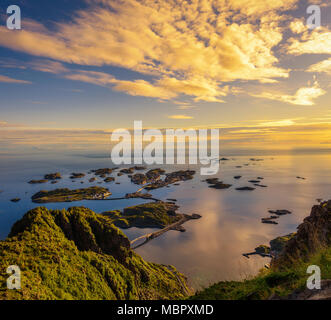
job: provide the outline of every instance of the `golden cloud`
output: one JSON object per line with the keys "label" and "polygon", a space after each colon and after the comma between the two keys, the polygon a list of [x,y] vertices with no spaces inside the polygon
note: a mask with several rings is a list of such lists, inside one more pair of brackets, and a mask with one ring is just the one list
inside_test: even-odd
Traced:
{"label": "golden cloud", "polygon": [[310,72],[322,73],[326,73],[331,75],[331,58],[324,60],[315,64],[311,65],[307,71]]}
{"label": "golden cloud", "polygon": [[326,92],[326,91],[319,87],[319,84],[315,81],[314,85],[310,87],[303,87],[298,89],[294,95],[282,94],[270,92],[264,92],[260,94],[249,94],[255,97],[263,98],[280,101],[283,102],[296,105],[314,105],[314,99],[315,99],[327,93]]}
{"label": "golden cloud", "polygon": [[192,116],[182,115],[172,115],[168,116],[169,119],[182,120],[194,119],[193,118]]}
{"label": "golden cloud", "polygon": [[8,77],[9,76],[0,75],[0,82],[8,83],[25,84],[31,84],[31,82],[30,81],[20,80]]}
{"label": "golden cloud", "polygon": [[[284,16],[278,13],[295,8],[299,0],[279,0],[275,1],[255,0],[196,0],[180,2],[176,1],[128,0],[124,1],[102,0],[89,1],[90,8],[76,12],[72,22],[68,23],[64,22],[58,23],[55,30],[50,30],[35,21],[27,20],[24,25],[24,29],[19,32],[12,32],[4,27],[0,27],[0,46],[27,53],[36,56],[74,64],[93,66],[113,65],[153,76],[153,81],[139,79],[128,81],[115,79],[111,76],[93,75],[81,72],[65,75],[70,79],[90,82],[100,85],[110,85],[113,89],[135,95],[169,99],[182,95],[191,96],[197,101],[223,102],[222,98],[228,94],[229,90],[223,83],[239,80],[253,80],[265,83],[276,82],[278,78],[287,78],[290,71],[279,66],[279,61],[272,50],[283,40],[284,29],[279,25]],[[53,73],[65,72],[58,63],[53,62],[49,65],[34,65],[36,69]]]}
{"label": "golden cloud", "polygon": [[324,27],[320,27],[311,31],[306,29],[302,34],[300,38],[293,38],[289,39],[287,48],[287,52],[294,55],[311,54],[331,54],[331,31]]}
{"label": "golden cloud", "polygon": [[38,71],[51,73],[55,74],[59,74],[64,73],[70,71],[61,63],[56,61],[46,60],[37,60],[28,64],[28,65],[30,68]]}

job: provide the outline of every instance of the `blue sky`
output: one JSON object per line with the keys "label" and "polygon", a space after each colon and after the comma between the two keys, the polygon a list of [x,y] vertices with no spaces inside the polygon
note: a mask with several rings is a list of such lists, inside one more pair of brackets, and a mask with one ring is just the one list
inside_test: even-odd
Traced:
{"label": "blue sky", "polygon": [[[38,129],[51,135],[48,130],[109,130],[121,127],[131,127],[134,120],[142,120],[146,127],[215,127],[226,128],[231,142],[237,138],[250,144],[253,132],[256,141],[296,144],[302,132],[310,134],[310,142],[304,133],[299,144],[330,146],[331,139],[330,132],[331,115],[330,100],[331,55],[330,6],[326,3],[321,6],[322,26],[315,30],[308,30],[306,23],[306,7],[319,2],[314,0],[292,0],[267,3],[261,0],[219,0],[169,1],[103,0],[17,1],[22,13],[22,30],[8,30],[5,24],[7,7],[13,2],[5,0],[0,4],[0,129],[4,136],[3,141],[24,131],[27,137]],[[285,132],[291,137],[286,141]]]}

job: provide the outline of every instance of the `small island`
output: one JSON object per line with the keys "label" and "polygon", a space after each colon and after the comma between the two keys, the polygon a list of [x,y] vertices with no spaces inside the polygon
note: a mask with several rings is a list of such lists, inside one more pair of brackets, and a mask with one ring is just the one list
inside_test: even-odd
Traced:
{"label": "small island", "polygon": [[83,173],[72,173],[70,177],[70,179],[80,179],[85,177],[85,174]]}
{"label": "small island", "polygon": [[103,215],[109,217],[116,226],[122,228],[129,228],[133,227],[144,228],[162,228],[177,221],[181,219],[181,214],[179,214],[175,211],[179,208],[178,206],[168,202],[159,201],[155,203],[148,203],[140,205],[125,208],[122,212],[118,210],[111,211],[102,213]]}
{"label": "small island", "polygon": [[108,189],[100,187],[88,187],[90,188],[71,190],[67,188],[60,189],[56,189],[51,191],[43,191],[45,190],[40,191],[31,197],[32,201],[35,203],[50,203],[65,202],[69,202],[87,200],[102,200],[107,198],[112,194]]}
{"label": "small island", "polygon": [[45,180],[57,180],[62,178],[60,173],[56,172],[58,173],[54,173],[46,174],[44,177]]}

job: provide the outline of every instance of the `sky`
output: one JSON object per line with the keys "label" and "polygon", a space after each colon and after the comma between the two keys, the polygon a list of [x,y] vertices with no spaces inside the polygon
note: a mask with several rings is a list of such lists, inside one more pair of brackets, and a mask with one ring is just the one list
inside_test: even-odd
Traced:
{"label": "sky", "polygon": [[[312,0],[187,0],[92,0],[22,1],[1,0],[0,7],[0,148],[5,152],[29,147],[37,149],[86,148],[94,144],[105,147],[112,129],[133,127],[133,120],[142,120],[145,128],[220,128],[223,143],[230,147],[248,148],[257,147],[266,149],[279,148],[291,149],[303,147],[327,149],[331,147],[331,2]],[[10,30],[6,28],[7,7],[13,4],[20,6],[22,17],[22,30]],[[321,9],[321,27],[308,29],[306,9],[312,4],[319,4]]]}

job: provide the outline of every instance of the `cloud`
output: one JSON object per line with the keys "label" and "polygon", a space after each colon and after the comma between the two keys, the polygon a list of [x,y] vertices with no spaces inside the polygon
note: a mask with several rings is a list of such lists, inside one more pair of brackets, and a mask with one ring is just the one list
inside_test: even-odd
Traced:
{"label": "cloud", "polygon": [[202,100],[224,102],[218,97],[225,96],[229,89],[227,86],[221,88],[214,82],[205,80],[204,78],[194,78],[187,80],[179,80],[169,77],[164,77],[153,82],[149,82],[145,80],[135,80],[131,81],[127,80],[120,80],[109,74],[102,72],[80,70],[76,72],[67,74],[64,77],[68,79],[90,83],[101,86],[112,87],[114,90],[124,92],[134,96],[141,96],[165,99],[169,99],[174,98],[182,94],[195,97],[196,102]]}
{"label": "cloud", "polygon": [[326,91],[319,87],[319,85],[316,81],[313,86],[309,87],[303,87],[297,90],[295,94],[293,95],[284,94],[269,92],[264,92],[260,94],[250,94],[251,96],[268,99],[273,100],[275,100],[287,103],[297,105],[315,105],[314,100],[323,95],[326,94]]}
{"label": "cloud", "polygon": [[178,106],[177,109],[181,110],[185,110],[196,109],[199,107],[195,105],[194,106],[191,102],[185,101],[181,101],[177,100],[179,101],[173,101],[174,104]]}
{"label": "cloud", "polygon": [[9,76],[0,75],[0,82],[7,83],[25,84],[31,84],[32,82],[24,80],[20,80],[8,77]]}
{"label": "cloud", "polygon": [[303,20],[295,20],[290,23],[290,28],[293,33],[298,34],[302,33],[307,30],[307,26],[301,21]]}
{"label": "cloud", "polygon": [[0,128],[17,128],[26,126],[24,124],[20,124],[10,123],[9,122],[0,120]]}
{"label": "cloud", "polygon": [[311,54],[331,54],[331,31],[325,27],[321,27],[310,31],[312,30],[307,30],[302,34],[300,38],[289,38],[287,46],[287,52],[294,55]]}
{"label": "cloud", "polygon": [[76,73],[65,76],[70,79],[83,81],[105,86],[110,85],[114,90],[126,92],[130,94],[165,99],[171,99],[181,96],[188,96],[197,101],[223,102],[223,98],[229,93],[224,82],[255,80],[264,83],[272,83],[289,76],[289,70],[279,66],[279,61],[273,49],[282,42],[284,30],[280,23],[286,17],[281,13],[296,7],[298,0],[279,0],[275,1],[255,0],[205,0],[184,2],[172,1],[132,0],[123,1],[103,0],[88,1],[90,8],[76,12],[71,22],[58,22],[55,28],[49,29],[36,21],[25,20],[24,29],[19,32],[10,32],[5,26],[0,27],[0,46],[32,55],[54,60],[48,63],[40,62],[31,66],[37,70],[56,74],[68,72],[60,62],[89,66],[116,66],[153,76],[152,80],[137,79],[126,81],[113,78],[109,75],[104,78],[100,75]]}
{"label": "cloud", "polygon": [[28,65],[30,68],[38,71],[51,73],[55,74],[59,74],[64,73],[69,71],[69,69],[65,67],[62,63],[56,61],[46,60],[37,60],[30,62]]}
{"label": "cloud", "polygon": [[193,117],[192,116],[182,115],[169,115],[168,118],[171,119],[180,120],[184,120],[193,119]]}
{"label": "cloud", "polygon": [[273,121],[263,122],[258,125],[258,126],[265,127],[272,127],[289,126],[293,125],[296,123],[291,119],[284,119],[286,120]]}
{"label": "cloud", "polygon": [[317,63],[310,66],[307,71],[310,72],[322,73],[326,73],[330,75],[331,75],[331,58],[322,61]]}

